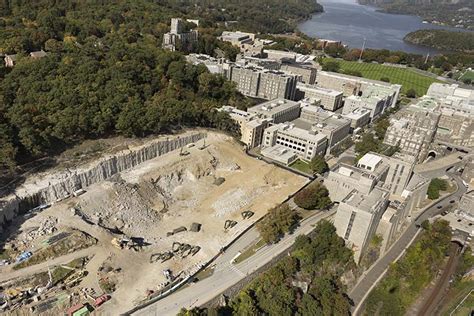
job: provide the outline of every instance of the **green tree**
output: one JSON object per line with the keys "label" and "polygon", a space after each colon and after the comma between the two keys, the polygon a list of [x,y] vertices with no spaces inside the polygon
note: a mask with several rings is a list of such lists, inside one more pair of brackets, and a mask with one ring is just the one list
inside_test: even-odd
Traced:
{"label": "green tree", "polygon": [[428,193],[428,198],[432,200],[438,199],[440,196],[440,191],[445,191],[447,188],[447,181],[442,179],[436,178],[431,180],[429,185],[428,188],[427,195]]}
{"label": "green tree", "polygon": [[383,140],[385,136],[386,131],[390,125],[390,122],[388,118],[383,118],[379,120],[378,120],[374,127],[375,135],[376,135],[378,139]]}
{"label": "green tree", "polygon": [[298,222],[299,218],[298,214],[294,211],[285,203],[279,206],[273,208],[269,210],[266,216],[257,224],[257,228],[263,241],[267,243],[276,243],[285,233],[289,232],[292,227]]}
{"label": "green tree", "polygon": [[336,62],[338,61],[333,61],[329,60],[329,61],[324,62],[322,66],[322,70],[326,71],[335,72],[339,72],[340,68],[340,63]]}
{"label": "green tree", "polygon": [[360,141],[358,141],[355,145],[355,150],[358,155],[359,158],[371,151],[378,152],[378,151],[380,144],[380,140],[376,140],[373,134],[371,133],[365,133],[362,137]]}
{"label": "green tree", "polygon": [[316,181],[299,192],[295,195],[294,200],[295,204],[302,208],[307,209],[318,209],[322,210],[326,209],[330,206],[331,202],[327,188],[319,182]]}
{"label": "green tree", "polygon": [[328,165],[324,158],[325,157],[323,157],[319,155],[315,155],[317,156],[313,157],[309,164],[309,166],[313,172],[318,174],[322,174],[328,171],[329,169]]}

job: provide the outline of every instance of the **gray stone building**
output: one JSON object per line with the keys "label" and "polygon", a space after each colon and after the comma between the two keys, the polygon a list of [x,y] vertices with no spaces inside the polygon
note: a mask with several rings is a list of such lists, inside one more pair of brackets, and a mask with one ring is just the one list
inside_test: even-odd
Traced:
{"label": "gray stone building", "polygon": [[[179,18],[171,18],[171,30],[163,35],[163,48],[173,51],[178,50],[191,51],[194,46],[198,40],[198,30],[184,30],[185,25],[185,21]],[[197,20],[187,20],[188,22],[199,23]]]}
{"label": "gray stone building", "polygon": [[296,86],[298,79],[297,75],[292,75],[279,71],[266,70],[262,68],[258,67],[247,66],[243,67],[236,64],[230,64],[227,71],[227,78],[237,84],[237,89],[243,94],[247,96],[260,98],[270,100],[278,98],[282,98],[291,100],[295,100]]}

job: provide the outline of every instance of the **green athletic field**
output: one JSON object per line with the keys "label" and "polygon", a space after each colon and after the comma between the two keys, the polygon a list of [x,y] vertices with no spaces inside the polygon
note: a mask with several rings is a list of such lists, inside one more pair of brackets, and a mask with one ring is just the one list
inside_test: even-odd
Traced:
{"label": "green athletic field", "polygon": [[470,80],[474,81],[474,71],[467,71],[458,79],[462,80],[467,79],[472,79]]}
{"label": "green athletic field", "polygon": [[434,82],[440,82],[434,78],[423,75],[410,68],[401,68],[390,66],[373,63],[363,63],[332,59],[328,58],[323,61],[332,60],[336,61],[340,64],[342,73],[345,71],[359,71],[363,77],[370,79],[379,80],[383,77],[389,78],[391,83],[402,85],[402,92],[405,92],[412,88],[417,92],[417,97],[426,94],[428,87]]}

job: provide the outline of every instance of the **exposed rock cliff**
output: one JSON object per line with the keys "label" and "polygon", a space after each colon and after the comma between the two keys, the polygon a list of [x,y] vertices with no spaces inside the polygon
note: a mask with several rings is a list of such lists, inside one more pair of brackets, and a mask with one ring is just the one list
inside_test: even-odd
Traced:
{"label": "exposed rock cliff", "polygon": [[51,203],[68,196],[77,190],[86,188],[90,185],[109,178],[114,175],[123,171],[134,167],[146,161],[157,157],[197,141],[205,137],[205,133],[193,133],[175,137],[170,139],[154,141],[139,147],[130,150],[126,150],[116,154],[107,156],[86,166],[79,166],[75,170],[71,170],[44,175],[36,179],[32,178],[27,180],[24,185],[17,189],[15,193],[4,197],[0,199],[0,232],[3,230],[2,227],[5,223],[13,219],[17,214],[45,204]]}

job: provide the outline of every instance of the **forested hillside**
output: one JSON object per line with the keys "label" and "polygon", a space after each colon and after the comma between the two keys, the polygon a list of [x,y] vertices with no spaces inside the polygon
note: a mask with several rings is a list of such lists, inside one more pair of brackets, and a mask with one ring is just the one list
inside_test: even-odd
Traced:
{"label": "forested hillside", "polygon": [[361,4],[366,4],[375,5],[390,13],[417,15],[430,22],[440,22],[444,24],[469,29],[474,29],[474,1],[470,0],[357,0]]}
{"label": "forested hillside", "polygon": [[[218,76],[209,74],[205,68],[187,65],[181,53],[164,52],[161,48],[162,35],[169,30],[170,17],[200,18],[200,41],[197,48],[198,52],[211,52],[218,46],[231,55],[236,53],[229,47],[215,39],[228,21],[237,21],[235,27],[242,25],[247,30],[264,32],[269,30],[285,32],[293,28],[292,21],[303,18],[320,7],[312,0],[265,0],[256,2],[248,0],[181,0],[60,0],[0,0],[0,53],[19,55],[15,68],[6,68],[0,63],[0,170],[14,169],[15,165],[57,152],[84,139],[119,134],[142,136],[147,134],[164,132],[184,126],[210,126],[235,131],[235,127],[226,114],[219,114],[211,110],[224,104],[242,105],[246,101],[229,82]],[[47,51],[48,57],[35,60],[27,58],[29,52],[41,49]]]}
{"label": "forested hillside", "polygon": [[455,32],[440,30],[417,30],[419,31],[412,32],[406,35],[404,39],[406,41],[414,44],[437,48],[437,49],[449,51],[457,51],[469,53],[474,51],[474,32]]}

